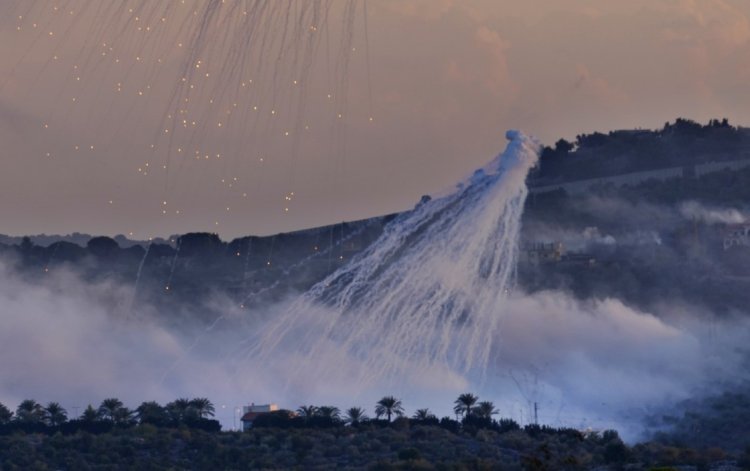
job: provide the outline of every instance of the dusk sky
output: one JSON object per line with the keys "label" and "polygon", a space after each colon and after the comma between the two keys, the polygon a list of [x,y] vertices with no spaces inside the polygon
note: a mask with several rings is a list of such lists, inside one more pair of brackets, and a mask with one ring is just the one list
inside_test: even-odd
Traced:
{"label": "dusk sky", "polygon": [[[505,129],[519,128],[549,144],[582,133],[623,128],[657,127],[680,116],[702,121],[726,117],[734,124],[750,125],[750,2],[739,0],[523,0],[368,0],[366,29],[363,1],[356,1],[352,22],[347,21],[346,0],[334,0],[324,38],[316,49],[292,50],[279,59],[274,19],[258,22],[267,42],[253,38],[239,51],[230,21],[218,15],[205,22],[207,34],[201,38],[193,15],[206,1],[171,2],[168,16],[154,13],[168,2],[150,2],[147,12],[138,12],[139,1],[127,1],[137,11],[130,12],[79,0],[69,2],[70,11],[56,10],[58,2],[27,0],[0,4],[0,222],[0,233],[20,234],[84,232],[145,238],[194,231],[218,232],[222,237],[273,233],[368,217],[411,208],[421,195],[442,191],[495,156],[505,145]],[[196,85],[183,131],[176,115],[184,83]],[[343,50],[350,52],[348,67],[341,66]],[[192,75],[181,83],[187,61]],[[321,25],[309,25],[310,31],[324,33]],[[347,24],[354,29],[350,41],[346,36]]]}

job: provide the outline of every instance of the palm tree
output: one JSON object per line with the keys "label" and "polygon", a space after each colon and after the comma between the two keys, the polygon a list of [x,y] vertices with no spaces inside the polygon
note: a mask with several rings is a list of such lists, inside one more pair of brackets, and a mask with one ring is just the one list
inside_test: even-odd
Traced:
{"label": "palm tree", "polygon": [[385,414],[390,423],[392,415],[402,416],[404,412],[401,401],[392,396],[384,396],[381,400],[377,402],[375,409],[376,416],[379,418]]}
{"label": "palm tree", "polygon": [[124,407],[123,402],[116,398],[108,398],[103,400],[98,409],[98,414],[102,419],[107,420],[114,422],[120,413],[119,410]]}
{"label": "palm tree", "polygon": [[340,411],[337,407],[333,406],[322,406],[317,409],[317,415],[324,418],[330,419],[336,421],[340,420]]}
{"label": "palm tree", "polygon": [[45,420],[47,424],[54,427],[62,424],[68,420],[67,412],[59,403],[55,402],[49,402],[45,408]]}
{"label": "palm tree", "polygon": [[191,406],[191,401],[186,398],[179,398],[167,404],[166,407],[167,411],[173,420],[177,422],[182,422],[193,414],[198,414]]}
{"label": "palm tree", "polygon": [[90,403],[82,414],[80,418],[82,422],[90,423],[95,422],[101,418],[99,413]]}
{"label": "palm tree", "polygon": [[459,396],[454,402],[454,412],[457,414],[462,414],[464,418],[468,416],[471,412],[472,408],[477,402],[479,398],[471,393],[464,393]]}
{"label": "palm tree", "polygon": [[363,408],[357,407],[352,407],[347,410],[345,419],[348,424],[355,425],[362,421],[368,419]]}
{"label": "palm tree", "polygon": [[302,405],[297,409],[297,413],[304,417],[306,420],[311,418],[317,415],[318,409],[318,407],[311,405],[307,405],[309,406]]}
{"label": "palm tree", "polygon": [[134,416],[134,412],[128,408],[123,406],[116,410],[114,416],[114,422],[119,425],[128,425],[133,424]]}
{"label": "palm tree", "polygon": [[215,407],[209,399],[205,398],[195,398],[190,401],[190,405],[196,412],[200,418],[213,417],[215,413]]}
{"label": "palm tree", "polygon": [[168,419],[168,415],[164,407],[154,401],[142,402],[135,411],[138,419],[140,423],[150,423],[156,425],[165,423]]}
{"label": "palm tree", "polygon": [[28,399],[21,402],[17,408],[15,415],[18,422],[33,423],[43,422],[45,413],[42,406],[33,399]]}
{"label": "palm tree", "polygon": [[495,407],[492,401],[482,401],[472,408],[472,413],[478,417],[486,419],[491,419],[493,415],[496,415],[500,412]]}
{"label": "palm tree", "polygon": [[11,410],[1,403],[0,404],[0,424],[4,424],[8,423],[12,419],[13,413]]}
{"label": "palm tree", "polygon": [[423,421],[436,418],[437,417],[428,410],[430,409],[425,408],[423,409],[418,409],[414,414],[412,417],[414,420]]}

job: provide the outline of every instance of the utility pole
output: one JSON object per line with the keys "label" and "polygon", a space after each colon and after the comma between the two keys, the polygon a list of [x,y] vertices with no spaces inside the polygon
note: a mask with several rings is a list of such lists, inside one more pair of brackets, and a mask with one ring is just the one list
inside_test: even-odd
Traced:
{"label": "utility pole", "polygon": [[538,403],[536,402],[534,402],[534,421],[535,425],[538,425]]}

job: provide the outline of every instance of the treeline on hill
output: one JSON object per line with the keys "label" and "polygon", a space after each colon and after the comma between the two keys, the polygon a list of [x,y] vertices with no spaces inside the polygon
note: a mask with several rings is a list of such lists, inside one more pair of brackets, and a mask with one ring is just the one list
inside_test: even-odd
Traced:
{"label": "treeline on hill", "polygon": [[41,433],[51,435],[57,433],[70,434],[79,432],[98,433],[107,433],[116,428],[125,428],[147,424],[158,427],[177,427],[181,426],[215,432],[221,429],[220,422],[209,418],[214,416],[215,408],[211,401],[205,398],[197,398],[191,399],[181,398],[162,406],[154,401],[144,402],[134,410],[129,409],[118,398],[107,398],[102,401],[98,408],[89,405],[78,418],[69,419],[67,410],[56,402],[50,402],[45,406],[32,399],[23,400],[14,412],[4,405],[0,403],[0,436],[19,432],[28,433]]}
{"label": "treeline on hill", "polygon": [[750,129],[730,125],[727,119],[715,119],[704,125],[688,119],[679,118],[673,123],[666,123],[661,130],[624,130],[612,131],[606,134],[598,132],[578,135],[573,142],[561,139],[552,146],[543,147],[539,169],[533,176],[534,183],[541,185],[566,181],[600,177],[625,173],[697,164],[711,161],[750,158]]}
{"label": "treeline on hill", "polygon": [[216,422],[205,418],[214,414],[213,405],[206,399],[180,399],[163,406],[147,401],[133,411],[127,410],[118,399],[105,399],[97,410],[90,406],[78,421],[101,425],[68,429],[65,412],[56,402],[43,407],[34,401],[23,401],[14,414],[0,406],[4,434],[0,434],[0,469],[277,469],[281,468],[330,469],[336,467],[379,469],[484,469],[517,470],[650,469],[673,466],[693,466],[697,469],[741,469],[750,465],[750,450],[729,454],[720,447],[690,447],[658,441],[627,446],[615,431],[589,432],[531,424],[524,427],[509,419],[494,419],[499,412],[492,403],[467,392],[454,401],[455,420],[447,417],[438,419],[426,409],[419,409],[408,419],[400,400],[392,396],[383,397],[375,406],[375,419],[370,419],[362,408],[353,407],[343,412],[332,406],[302,406],[295,412],[284,410],[258,415],[247,432],[220,432],[218,427],[195,426],[196,421]]}
{"label": "treeline on hill", "polygon": [[277,301],[292,292],[304,291],[346,262],[356,253],[377,238],[390,216],[265,237],[249,236],[226,242],[212,233],[190,233],[175,237],[171,243],[154,242],[143,246],[137,244],[122,248],[115,239],[105,236],[93,237],[83,246],[68,241],[57,241],[47,246],[35,245],[28,236],[16,245],[0,244],[0,257],[4,264],[33,283],[37,283],[51,272],[67,268],[85,281],[135,284],[138,278],[135,305],[146,304],[157,308],[157,312],[173,314],[191,308],[191,316],[205,316],[208,321],[216,318],[206,304],[217,291],[245,308]]}

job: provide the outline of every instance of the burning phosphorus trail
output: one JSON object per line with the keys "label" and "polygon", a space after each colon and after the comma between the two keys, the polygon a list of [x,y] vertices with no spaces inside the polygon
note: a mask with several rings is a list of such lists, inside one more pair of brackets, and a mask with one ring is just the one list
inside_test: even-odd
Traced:
{"label": "burning phosphorus trail", "polygon": [[[293,354],[301,359],[295,362],[300,370],[289,374],[314,375],[318,380],[345,374],[350,385],[356,380],[362,387],[385,380],[401,382],[413,377],[414,372],[449,371],[458,375],[484,375],[515,270],[522,212],[527,193],[525,180],[530,169],[537,164],[540,144],[519,131],[508,131],[506,136],[510,142],[502,154],[444,195],[423,201],[412,210],[393,220],[375,243],[302,296],[263,329],[251,354],[264,359],[272,359]],[[340,364],[352,364],[350,372]]]}

